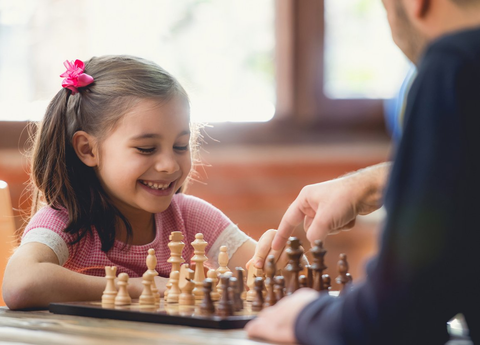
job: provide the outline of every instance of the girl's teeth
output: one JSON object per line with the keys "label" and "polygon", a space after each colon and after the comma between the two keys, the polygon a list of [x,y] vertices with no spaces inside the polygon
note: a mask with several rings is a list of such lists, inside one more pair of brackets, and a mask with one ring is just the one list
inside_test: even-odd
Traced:
{"label": "girl's teeth", "polygon": [[163,185],[155,183],[142,181],[143,184],[148,186],[153,189],[157,189],[166,190],[164,189],[168,188],[169,184],[165,184]]}

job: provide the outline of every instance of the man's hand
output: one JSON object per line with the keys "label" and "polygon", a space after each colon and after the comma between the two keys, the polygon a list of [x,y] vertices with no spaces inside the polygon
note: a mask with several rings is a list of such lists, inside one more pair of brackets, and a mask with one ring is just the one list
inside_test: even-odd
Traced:
{"label": "man's hand", "polygon": [[267,308],[261,311],[256,318],[248,323],[245,328],[249,337],[261,338],[273,342],[292,343],[296,342],[294,331],[295,322],[299,314],[307,304],[318,298],[319,294],[314,290],[305,288],[298,290],[293,294],[282,299],[275,305]]}
{"label": "man's hand", "polygon": [[275,237],[272,243],[272,250],[277,251],[283,248],[296,226],[303,222],[308,240],[312,243],[317,239],[323,240],[329,234],[352,228],[355,224],[357,215],[363,215],[373,212],[381,206],[381,200],[390,168],[390,163],[382,163],[333,180],[304,187],[294,202],[290,205],[282,219]]}

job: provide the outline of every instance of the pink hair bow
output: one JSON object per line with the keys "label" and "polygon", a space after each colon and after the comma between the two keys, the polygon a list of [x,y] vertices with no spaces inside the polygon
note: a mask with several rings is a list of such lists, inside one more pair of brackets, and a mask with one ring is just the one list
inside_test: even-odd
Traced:
{"label": "pink hair bow", "polygon": [[78,92],[78,87],[82,87],[86,86],[90,84],[94,81],[93,77],[89,75],[84,73],[85,65],[83,61],[77,59],[73,62],[68,61],[68,60],[63,63],[67,70],[59,76],[66,78],[62,82],[62,87],[72,90],[72,96]]}

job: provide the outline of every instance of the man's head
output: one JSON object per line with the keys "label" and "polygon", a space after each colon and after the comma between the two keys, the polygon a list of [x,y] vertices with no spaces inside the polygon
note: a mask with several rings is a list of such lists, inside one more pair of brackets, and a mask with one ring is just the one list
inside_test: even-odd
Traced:
{"label": "man's head", "polygon": [[432,41],[448,33],[477,26],[480,26],[480,0],[382,0],[386,9],[388,19],[392,32],[392,36],[394,41],[397,45],[412,62],[417,63],[427,45]]}

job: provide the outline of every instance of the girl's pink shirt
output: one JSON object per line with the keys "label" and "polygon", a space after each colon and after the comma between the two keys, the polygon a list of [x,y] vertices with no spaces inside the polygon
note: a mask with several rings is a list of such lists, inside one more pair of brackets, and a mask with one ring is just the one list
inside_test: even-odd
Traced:
{"label": "girl's pink shirt", "polygon": [[157,270],[160,276],[168,277],[172,265],[166,261],[170,258],[170,250],[168,246],[170,233],[174,231],[181,231],[184,237],[185,246],[182,253],[183,258],[188,262],[193,255],[193,248],[190,243],[194,241],[196,233],[202,233],[208,244],[206,248],[206,254],[212,245],[223,230],[234,223],[219,210],[207,202],[196,197],[183,194],[175,194],[167,210],[161,213],[155,214],[156,230],[156,237],[151,243],[143,245],[134,245],[124,248],[124,242],[115,241],[114,246],[106,253],[101,251],[101,241],[94,226],[81,241],[73,245],[68,245],[74,237],[64,232],[68,221],[68,213],[65,209],[61,210],[56,210],[50,207],[44,207],[33,216],[26,228],[23,237],[34,228],[45,228],[54,231],[67,243],[70,256],[63,266],[71,270],[94,276],[105,276],[105,266],[117,266],[117,273],[125,272],[131,277],[141,277],[146,270],[146,260],[148,249],[155,249],[157,260]]}

